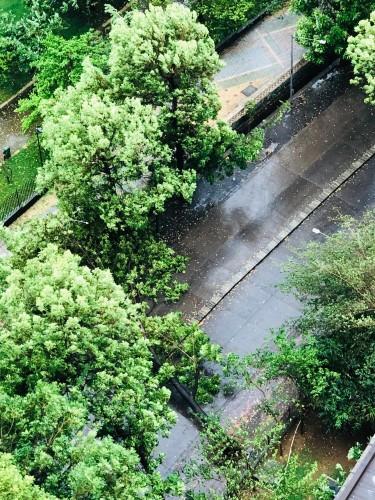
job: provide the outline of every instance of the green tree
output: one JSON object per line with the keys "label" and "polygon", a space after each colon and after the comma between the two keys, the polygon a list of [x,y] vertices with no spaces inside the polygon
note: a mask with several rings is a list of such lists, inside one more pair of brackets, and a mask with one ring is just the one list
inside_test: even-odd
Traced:
{"label": "green tree", "polygon": [[55,500],[56,498],[46,493],[38,487],[34,485],[33,477],[22,474],[15,464],[12,455],[5,453],[0,453],[0,495],[3,500]]}
{"label": "green tree", "polygon": [[353,65],[354,73],[354,79],[351,81],[356,85],[360,85],[364,90],[367,96],[365,101],[375,106],[375,11],[373,11],[368,20],[362,20],[355,29],[356,35],[348,38],[348,42],[347,55]]}
{"label": "green tree", "polygon": [[0,13],[0,82],[4,83],[20,75],[30,74],[33,64],[38,58],[41,53],[44,40],[51,32],[62,28],[62,20],[58,11],[46,9],[44,0],[32,0],[30,4],[27,15],[18,20],[12,15],[8,13]]}
{"label": "green tree", "polygon": [[22,268],[28,259],[36,257],[41,249],[45,248],[50,242],[81,256],[83,263],[91,268],[99,267],[105,269],[110,268],[117,283],[120,283],[126,293],[133,301],[138,302],[147,300],[158,301],[163,298],[169,301],[176,301],[187,288],[186,284],[180,282],[176,277],[176,273],[184,272],[186,259],[178,255],[162,241],[158,241],[147,227],[144,231],[126,231],[109,230],[105,224],[99,221],[87,225],[83,219],[72,219],[60,211],[55,215],[50,215],[43,218],[32,220],[15,230],[3,230],[2,236],[12,254],[12,258],[17,268]]}
{"label": "green tree", "polygon": [[[174,301],[185,288],[176,281],[173,273],[183,270],[184,259],[180,258],[162,242],[158,242],[152,234],[152,225],[157,215],[164,211],[166,202],[172,198],[179,196],[188,201],[194,192],[196,175],[193,170],[179,171],[172,166],[170,148],[162,143],[158,112],[149,105],[143,105],[137,98],[126,98],[120,101],[113,100],[111,87],[105,75],[87,62],[80,81],[76,85],[56,94],[54,105],[47,107],[47,116],[43,124],[43,143],[50,156],[38,175],[40,188],[54,189],[58,196],[60,209],[71,219],[68,235],[73,248],[63,242],[63,246],[81,254],[89,266],[110,267],[118,281],[123,283],[136,299],[146,297],[155,299],[161,294]],[[73,225],[75,230],[74,235],[70,231]]]}
{"label": "green tree", "polygon": [[149,454],[157,441],[159,433],[165,432],[173,421],[173,413],[168,407],[169,391],[161,385],[170,371],[168,367],[162,368],[157,374],[153,374],[153,363],[148,344],[141,329],[142,307],[131,304],[120,286],[115,285],[109,271],[91,270],[79,266],[79,258],[68,252],[60,252],[54,245],[49,245],[40,253],[39,257],[28,261],[22,270],[13,270],[7,279],[8,285],[0,300],[0,310],[2,319],[0,377],[3,389],[10,394],[34,390],[38,382],[57,383],[63,394],[81,395],[90,414],[95,416],[96,425],[100,433],[109,434],[126,445],[137,449],[144,462],[148,461]]}
{"label": "green tree", "polygon": [[318,463],[314,462],[310,462],[301,459],[298,454],[294,453],[289,456],[287,461],[275,461],[270,464],[268,468],[261,472],[257,489],[259,492],[254,494],[254,498],[258,500],[304,500],[308,499],[315,500],[329,500],[333,499],[335,495],[328,485],[328,478],[324,475],[317,476]]}
{"label": "green tree", "polygon": [[35,82],[34,88],[29,96],[19,102],[18,112],[27,114],[22,121],[24,129],[28,129],[32,124],[41,119],[39,108],[42,100],[46,100],[51,98],[57,89],[64,89],[78,81],[82,72],[82,67],[83,59],[89,55],[94,64],[101,68],[105,68],[107,56],[107,44],[98,32],[90,31],[81,35],[67,39],[61,36],[50,33],[46,37],[42,42],[42,47],[40,56],[33,65],[35,72],[34,78]]}
{"label": "green tree", "polygon": [[[298,25],[297,36],[297,41],[308,49],[307,58],[312,61],[320,63],[324,61],[327,55],[334,54],[339,56],[343,56],[347,47],[347,40],[350,35],[354,34],[355,27],[360,20],[368,17],[370,13],[375,7],[374,0],[331,0],[327,1],[319,0],[292,0],[292,7],[295,12],[303,16]],[[325,44],[321,44],[321,40],[325,40]]]}
{"label": "green tree", "polygon": [[189,4],[192,10],[196,11],[202,23],[206,25],[215,42],[219,42],[238,29],[253,17],[255,17],[260,11],[266,7],[266,2],[259,0],[242,0],[235,2],[228,0],[191,0]]}
{"label": "green tree", "polygon": [[150,104],[159,109],[163,142],[169,146],[173,154],[174,165],[179,170],[192,169],[212,179],[217,175],[230,175],[235,167],[245,167],[248,161],[255,158],[263,143],[263,131],[258,129],[248,136],[237,134],[225,122],[215,122],[220,106],[217,92],[212,79],[221,65],[212,40],[206,27],[197,22],[197,14],[180,4],[174,3],[163,8],[152,6],[146,12],[134,11],[124,18],[116,16],[110,36],[112,43],[110,58],[110,78],[117,98],[122,99],[127,96],[139,97],[143,103]]}
{"label": "green tree", "polygon": [[220,376],[210,373],[206,368],[207,362],[219,362],[221,358],[221,346],[211,343],[208,337],[196,323],[190,324],[183,321],[181,314],[172,313],[162,317],[152,316],[145,319],[144,328],[145,334],[161,363],[171,362],[178,380],[189,388],[193,397],[200,403],[206,403],[212,401],[212,396],[218,393],[220,388]]}
{"label": "green tree", "polygon": [[43,123],[43,143],[49,153],[49,159],[39,173],[39,187],[55,189],[62,208],[75,219],[83,219],[90,224],[100,219],[109,229],[120,228],[142,229],[148,226],[150,214],[163,212],[166,200],[179,195],[189,200],[195,188],[195,176],[193,171],[180,172],[170,166],[171,151],[160,142],[161,133],[157,113],[150,105],[142,105],[138,99],[128,97],[121,102],[115,102],[105,88],[106,82],[105,76],[97,69],[87,63],[83,74],[77,85],[57,94],[55,105],[48,108],[48,113]]}
{"label": "green tree", "polygon": [[91,432],[88,436],[81,440],[75,448],[73,455],[73,465],[68,475],[68,481],[70,498],[86,498],[92,500],[108,500],[145,498],[152,500],[162,500],[167,494],[182,495],[182,486],[177,476],[170,476],[167,480],[163,480],[157,472],[146,474],[140,470],[139,458],[133,449],[127,449],[117,443],[111,438],[107,437],[99,439]]}
{"label": "green tree", "polygon": [[40,380],[24,395],[11,390],[10,385],[18,384],[18,390],[24,381],[19,378],[8,384],[1,378],[2,386],[0,394],[0,426],[2,431],[1,442],[1,452],[11,452],[16,462],[24,472],[32,476],[37,484],[44,487],[46,491],[59,494],[61,485],[61,471],[68,462],[78,434],[83,428],[88,417],[87,410],[81,403],[70,400],[67,396],[62,394],[57,383],[45,383]]}
{"label": "green tree", "polygon": [[[289,500],[292,498],[296,500],[331,500],[334,496],[333,492],[329,489],[326,475],[317,476],[317,464],[302,459],[290,449],[287,457],[281,457],[279,451],[279,444],[285,425],[264,422],[255,430],[249,429],[249,422],[241,421],[227,428],[220,424],[218,419],[210,418],[205,424],[204,429],[201,434],[201,444],[202,458],[198,461],[192,461],[184,471],[188,479],[195,479],[194,487],[188,493],[188,498],[193,500],[254,498],[255,499]],[[213,480],[219,481],[220,486],[207,491],[207,481]],[[342,483],[345,475],[341,474],[339,479]],[[198,490],[202,483],[204,492]]]}
{"label": "green tree", "polygon": [[260,351],[252,360],[251,365],[265,369],[264,377],[269,381],[281,377],[289,377],[295,382],[304,400],[318,412],[331,427],[341,428],[345,427],[358,428],[365,426],[375,428],[375,405],[373,396],[375,376],[375,291],[374,287],[375,265],[375,214],[370,212],[360,221],[348,218],[343,220],[341,230],[320,244],[310,244],[299,257],[303,260],[290,265],[284,289],[293,292],[304,305],[302,316],[294,324],[303,340],[298,343],[285,332],[278,333],[275,339],[277,349]]}

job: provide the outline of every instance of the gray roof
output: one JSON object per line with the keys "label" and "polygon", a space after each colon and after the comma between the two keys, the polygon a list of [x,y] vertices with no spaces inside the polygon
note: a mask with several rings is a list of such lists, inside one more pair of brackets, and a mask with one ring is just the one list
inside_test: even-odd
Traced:
{"label": "gray roof", "polygon": [[375,437],[374,435],[369,444],[362,455],[360,459],[352,470],[337,496],[336,495],[335,500],[375,500]]}

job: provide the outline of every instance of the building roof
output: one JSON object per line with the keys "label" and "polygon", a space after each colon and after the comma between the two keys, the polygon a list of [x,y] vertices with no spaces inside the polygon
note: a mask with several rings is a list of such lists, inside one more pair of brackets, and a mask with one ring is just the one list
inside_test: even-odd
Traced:
{"label": "building roof", "polygon": [[352,470],[344,484],[335,498],[335,500],[375,500],[375,437],[374,435],[369,444],[363,453],[360,459]]}

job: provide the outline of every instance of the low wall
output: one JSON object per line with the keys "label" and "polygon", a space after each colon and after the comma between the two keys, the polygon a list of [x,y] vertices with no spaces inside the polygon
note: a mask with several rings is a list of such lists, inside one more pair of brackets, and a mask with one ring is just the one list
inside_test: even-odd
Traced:
{"label": "low wall", "polygon": [[[246,111],[245,106],[234,115],[230,120],[234,129],[240,132],[247,133],[253,128],[258,125],[280,107],[280,103],[289,100],[290,94],[290,74],[289,70],[270,86],[265,89],[256,97],[255,106],[250,115]],[[340,58],[332,61],[324,66],[315,64],[302,60],[294,67],[294,83],[293,85],[295,93],[300,90],[312,80],[322,78],[341,63]]]}

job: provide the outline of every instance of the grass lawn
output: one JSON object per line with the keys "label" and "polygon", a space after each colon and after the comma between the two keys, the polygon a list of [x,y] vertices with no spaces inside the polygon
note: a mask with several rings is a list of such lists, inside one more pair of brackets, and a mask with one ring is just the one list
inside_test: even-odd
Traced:
{"label": "grass lawn", "polygon": [[15,187],[19,188],[27,182],[35,179],[38,167],[40,164],[38,149],[36,140],[34,138],[27,146],[18,153],[11,157],[6,163],[7,167],[12,173],[12,180],[9,184],[6,178],[4,164],[2,163],[0,167],[1,168],[0,179],[0,208],[5,199],[11,194],[15,192]]}

